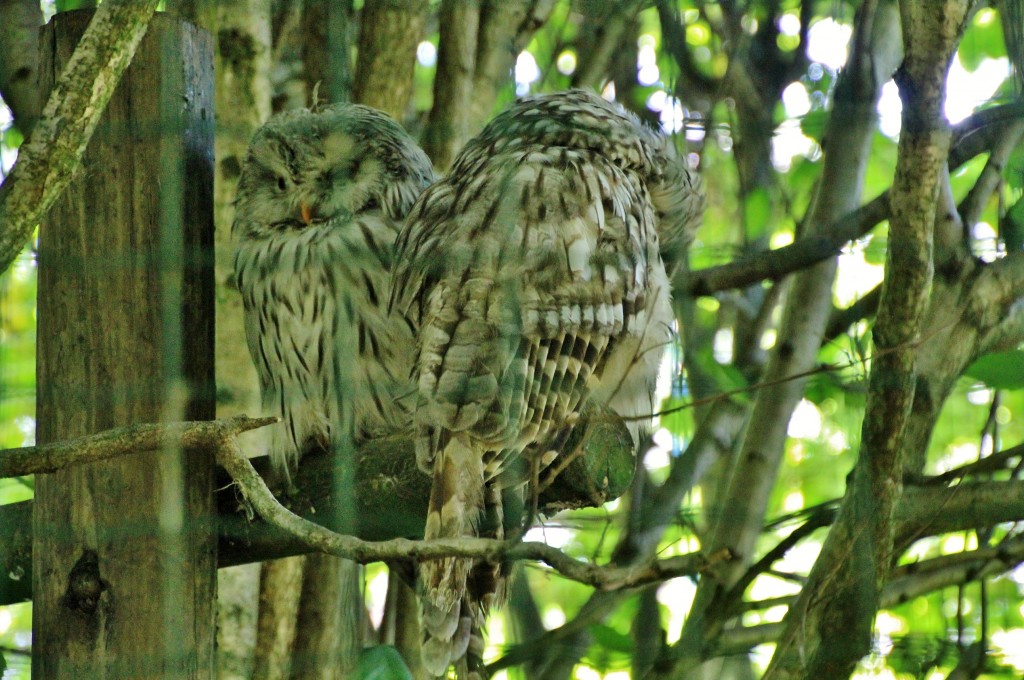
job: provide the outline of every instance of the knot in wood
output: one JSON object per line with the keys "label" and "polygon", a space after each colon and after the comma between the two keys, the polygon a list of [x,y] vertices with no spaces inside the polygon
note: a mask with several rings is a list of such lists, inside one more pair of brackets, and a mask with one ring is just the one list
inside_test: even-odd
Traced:
{"label": "knot in wood", "polygon": [[86,549],[69,573],[68,587],[62,601],[62,605],[67,608],[80,611],[87,614],[92,614],[96,611],[101,594],[109,588],[109,584],[100,577],[98,554],[94,551]]}

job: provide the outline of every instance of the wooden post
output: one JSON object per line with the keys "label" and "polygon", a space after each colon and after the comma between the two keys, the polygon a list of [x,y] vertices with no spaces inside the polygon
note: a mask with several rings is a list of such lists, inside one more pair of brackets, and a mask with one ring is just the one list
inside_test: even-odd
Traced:
{"label": "wooden post", "polygon": [[[213,171],[212,43],[209,36],[183,21],[157,15],[125,74],[86,153],[83,172],[40,227],[39,246],[37,439],[42,443],[138,422],[212,418],[214,412],[213,373],[212,175]],[[37,477],[33,516],[33,678],[210,678],[213,670],[216,545],[213,523],[213,462],[208,455],[168,448],[120,460],[88,465]],[[47,92],[72,53],[92,14],[84,11],[57,14],[43,32],[42,90]]]}

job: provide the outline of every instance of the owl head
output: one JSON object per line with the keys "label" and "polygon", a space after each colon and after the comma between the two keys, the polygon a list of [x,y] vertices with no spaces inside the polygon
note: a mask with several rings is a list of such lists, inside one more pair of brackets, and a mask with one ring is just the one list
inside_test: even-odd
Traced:
{"label": "owl head", "polygon": [[394,220],[402,220],[421,192],[434,179],[430,160],[401,127],[386,114],[365,106],[350,104],[337,104],[314,111],[303,109],[278,114],[257,130],[248,148],[238,185],[235,229],[250,233],[268,230],[301,229],[317,225],[330,225],[341,219],[343,224],[355,216],[375,212]]}

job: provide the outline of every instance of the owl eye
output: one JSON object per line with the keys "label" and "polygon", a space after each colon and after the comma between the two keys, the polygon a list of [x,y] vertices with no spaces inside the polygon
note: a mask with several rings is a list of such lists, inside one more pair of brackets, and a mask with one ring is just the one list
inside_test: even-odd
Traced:
{"label": "owl eye", "polygon": [[282,176],[278,176],[277,181],[277,186],[280,191],[284,191],[287,187],[286,180]]}

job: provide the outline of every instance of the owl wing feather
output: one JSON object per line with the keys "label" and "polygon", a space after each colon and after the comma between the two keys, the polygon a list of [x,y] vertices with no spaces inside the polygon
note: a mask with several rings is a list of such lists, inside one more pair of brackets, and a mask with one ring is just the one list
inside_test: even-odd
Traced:
{"label": "owl wing feather", "polygon": [[[655,208],[648,191],[653,154],[634,120],[625,132],[617,128],[619,113],[591,95],[556,96],[497,120],[457,158],[452,174],[423,194],[399,239],[400,263],[396,276],[393,303],[420,321],[416,419],[418,462],[434,476],[425,534],[428,539],[477,535],[493,494],[488,485],[511,459],[573,419],[585,398],[595,395],[620,406],[625,415],[650,415],[656,363],[671,334],[667,279],[658,251]],[[471,627],[466,611],[485,609],[486,593],[467,591],[467,578],[482,565],[462,557],[426,561],[421,568],[421,612],[425,635],[423,655],[427,669],[439,676],[466,651]]]}

